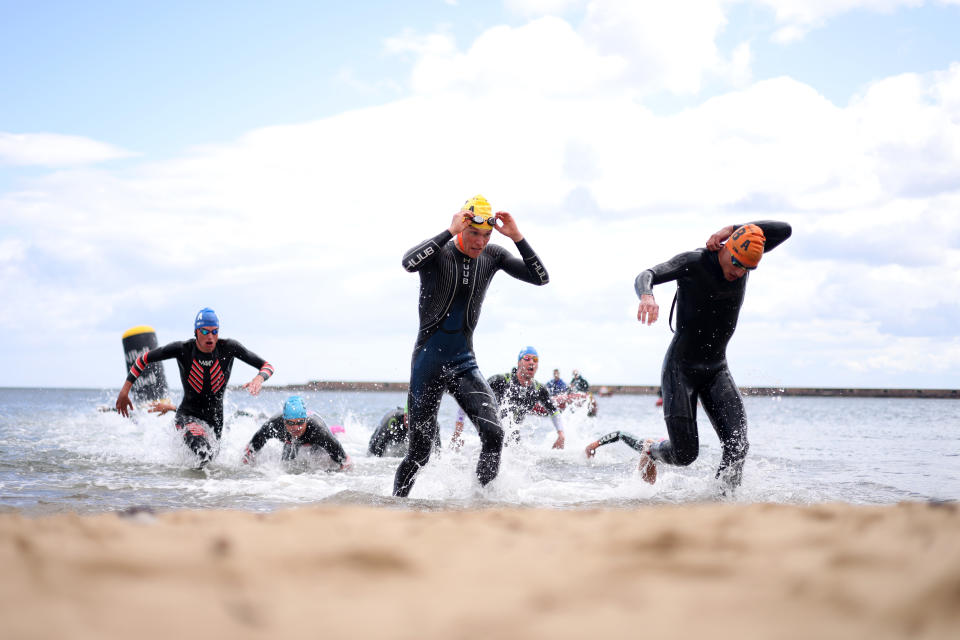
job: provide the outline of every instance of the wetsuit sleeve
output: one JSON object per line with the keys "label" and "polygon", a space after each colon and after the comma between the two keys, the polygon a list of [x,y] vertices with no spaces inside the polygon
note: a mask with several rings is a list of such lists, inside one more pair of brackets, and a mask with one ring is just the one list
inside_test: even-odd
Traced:
{"label": "wetsuit sleeve", "polygon": [[[382,457],[388,444],[393,441],[393,426],[396,420],[398,420],[396,412],[392,412],[385,415],[372,435],[368,445],[368,453],[375,456]],[[402,421],[402,412],[399,419]]]}
{"label": "wetsuit sleeve", "polygon": [[149,351],[139,356],[131,367],[126,378],[127,381],[132,383],[136,381],[146,368],[148,364],[174,358],[182,352],[183,348],[184,342],[178,341],[166,345]]}
{"label": "wetsuit sleeve", "polygon": [[655,266],[640,273],[635,280],[635,288],[638,298],[643,295],[652,294],[652,289],[654,285],[674,280],[687,273],[689,266],[699,258],[699,252],[688,252],[678,255],[668,261]]}
{"label": "wetsuit sleeve", "polygon": [[449,230],[445,230],[439,234],[422,242],[406,252],[403,257],[402,263],[405,270],[412,273],[418,271],[436,259],[439,254],[441,248],[453,237]]}
{"label": "wetsuit sleeve", "polygon": [[259,369],[258,374],[266,381],[274,374],[274,368],[267,361],[247,349],[240,343],[231,339],[231,347],[232,345],[231,355],[239,359],[249,365]]}
{"label": "wetsuit sleeve", "polygon": [[347,456],[342,446],[329,429],[322,419],[312,416],[308,418],[308,429],[303,440],[305,442],[323,448],[330,456],[333,460],[339,464],[343,464]]}
{"label": "wetsuit sleeve", "polygon": [[538,286],[548,284],[549,276],[540,259],[526,240],[522,238],[516,245],[521,255],[521,259],[517,259],[504,249],[500,257],[500,267],[510,275],[515,278]]}
{"label": "wetsuit sleeve", "polygon": [[764,253],[771,251],[790,237],[792,233],[792,228],[788,223],[776,221],[757,221],[752,223],[761,228],[765,235]]}
{"label": "wetsuit sleeve", "polygon": [[622,441],[636,451],[642,453],[643,449],[643,442],[631,435],[620,431],[616,431],[605,435],[598,439],[599,446],[601,446],[619,441]]}
{"label": "wetsuit sleeve", "polygon": [[280,439],[280,431],[282,428],[282,416],[275,416],[263,424],[259,430],[254,435],[248,445],[248,450],[252,449],[253,452],[259,452],[265,445],[268,440],[272,438]]}
{"label": "wetsuit sleeve", "polygon": [[508,375],[504,374],[502,375],[496,375],[489,378],[488,383],[493,391],[498,403],[502,402],[508,387]]}

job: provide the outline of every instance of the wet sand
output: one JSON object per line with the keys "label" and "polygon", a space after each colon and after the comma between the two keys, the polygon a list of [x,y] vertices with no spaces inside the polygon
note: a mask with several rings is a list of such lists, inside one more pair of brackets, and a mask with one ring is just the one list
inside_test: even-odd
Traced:
{"label": "wet sand", "polygon": [[960,507],[917,503],[870,507],[835,504],[813,506],[712,504],[613,510],[496,509],[473,511],[420,512],[374,507],[301,508],[265,514],[230,511],[183,511],[131,517],[62,515],[36,518],[0,514],[0,638],[380,638],[960,638]]}

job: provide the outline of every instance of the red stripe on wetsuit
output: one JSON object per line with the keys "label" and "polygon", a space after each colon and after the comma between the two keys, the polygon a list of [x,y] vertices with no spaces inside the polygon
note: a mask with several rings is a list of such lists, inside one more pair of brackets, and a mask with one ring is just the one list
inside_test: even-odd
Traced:
{"label": "red stripe on wetsuit", "polygon": [[135,378],[139,378],[139,377],[147,366],[147,356],[148,352],[145,352],[139,356],[131,367],[130,372]]}
{"label": "red stripe on wetsuit", "polygon": [[221,389],[225,383],[225,378],[218,360],[215,360],[210,370],[211,390],[215,393]]}
{"label": "red stripe on wetsuit", "polygon": [[260,369],[259,374],[263,376],[265,381],[274,374],[274,369],[270,363],[266,362]]}
{"label": "red stripe on wetsuit", "polygon": [[202,393],[203,388],[204,376],[203,368],[201,366],[195,359],[192,363],[190,372],[188,376],[188,381],[191,387],[198,393]]}

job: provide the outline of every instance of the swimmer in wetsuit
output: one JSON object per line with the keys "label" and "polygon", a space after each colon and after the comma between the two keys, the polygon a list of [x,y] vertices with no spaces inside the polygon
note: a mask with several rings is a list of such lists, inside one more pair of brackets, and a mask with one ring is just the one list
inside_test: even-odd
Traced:
{"label": "swimmer in wetsuit", "polygon": [[252,380],[242,386],[253,395],[258,395],[262,385],[273,373],[274,369],[269,363],[247,349],[234,339],[219,339],[219,319],[211,308],[204,308],[196,315],[194,338],[188,341],[176,342],[151,350],[136,359],[116,400],[116,409],[126,418],[133,406],[128,396],[132,385],[149,363],[176,358],[184,391],[183,399],[176,411],[175,423],[177,430],[182,432],[185,443],[198,457],[198,468],[202,468],[211,461],[217,450],[223,427],[223,398],[231,373],[234,359],[239,359],[259,370]]}
{"label": "swimmer in wetsuit", "polygon": [[314,414],[308,415],[301,396],[289,396],[284,405],[283,412],[267,420],[254,435],[245,450],[242,460],[243,464],[253,464],[257,454],[270,438],[277,439],[283,442],[282,461],[294,461],[302,447],[309,447],[314,451],[318,448],[326,452],[332,460],[340,465],[338,471],[344,471],[352,468],[352,462],[337,439],[320,416]]}
{"label": "swimmer in wetsuit", "polygon": [[642,323],[651,324],[657,320],[659,309],[652,292],[653,285],[676,280],[677,329],[664,358],[662,373],[663,410],[669,439],[654,443],[650,440],[641,456],[641,469],[645,482],[655,483],[658,462],[683,466],[691,464],[699,455],[699,440],[696,419],[697,399],[701,403],[721,441],[722,457],[716,476],[728,487],[736,487],[741,483],[743,463],[748,450],[747,421],[742,398],[727,366],[726,347],[735,330],[743,301],[749,272],[757,267],[762,256],[789,238],[792,231],[789,224],[775,221],[762,221],[744,225],[724,227],[709,238],[706,248],[680,254],[668,261],[644,271],[636,277],[635,288],[640,300],[637,318]]}
{"label": "swimmer in wetsuit", "polygon": [[[563,427],[560,416],[560,411],[551,397],[548,389],[535,380],[539,359],[537,351],[531,346],[527,346],[518,354],[518,364],[510,373],[493,376],[488,379],[488,383],[495,395],[499,406],[501,420],[510,417],[514,425],[519,425],[538,403],[550,417],[557,432],[557,438],[552,448],[563,449],[565,440]],[[457,449],[464,444],[461,437],[465,415],[462,408],[458,413],[451,445]],[[512,440],[519,443],[520,433],[518,428],[511,433]]]}
{"label": "swimmer in wetsuit", "polygon": [[[386,413],[381,420],[378,426],[372,434],[368,444],[368,454],[378,457],[393,456],[405,457],[408,451],[409,422],[407,409],[403,407],[399,407]],[[434,441],[434,449],[440,449],[439,430]]]}
{"label": "swimmer in wetsuit", "polygon": [[[476,471],[480,484],[487,485],[498,473],[504,431],[499,422],[496,399],[480,372],[473,351],[472,337],[487,288],[496,271],[503,270],[515,278],[537,285],[547,284],[548,276],[539,258],[521,234],[511,214],[502,211],[492,215],[489,203],[481,196],[475,196],[455,215],[448,229],[419,244],[404,255],[403,267],[420,275],[419,313],[420,327],[412,357],[410,387],[408,397],[410,432],[408,453],[397,469],[393,495],[404,497],[409,494],[419,470],[428,462],[438,429],[437,414],[442,394],[448,390],[477,427],[483,444]],[[513,240],[522,258],[516,258],[500,245],[487,245],[494,229]]]}

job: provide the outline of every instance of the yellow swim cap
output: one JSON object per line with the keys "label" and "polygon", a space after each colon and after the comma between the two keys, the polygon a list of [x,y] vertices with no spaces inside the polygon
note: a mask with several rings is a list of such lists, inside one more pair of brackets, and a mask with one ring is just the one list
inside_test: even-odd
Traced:
{"label": "yellow swim cap", "polygon": [[496,225],[487,221],[492,219],[491,207],[489,203],[483,196],[478,194],[466,201],[460,211],[470,212],[473,215],[482,218],[481,222],[471,221],[471,226],[480,229],[489,230]]}

